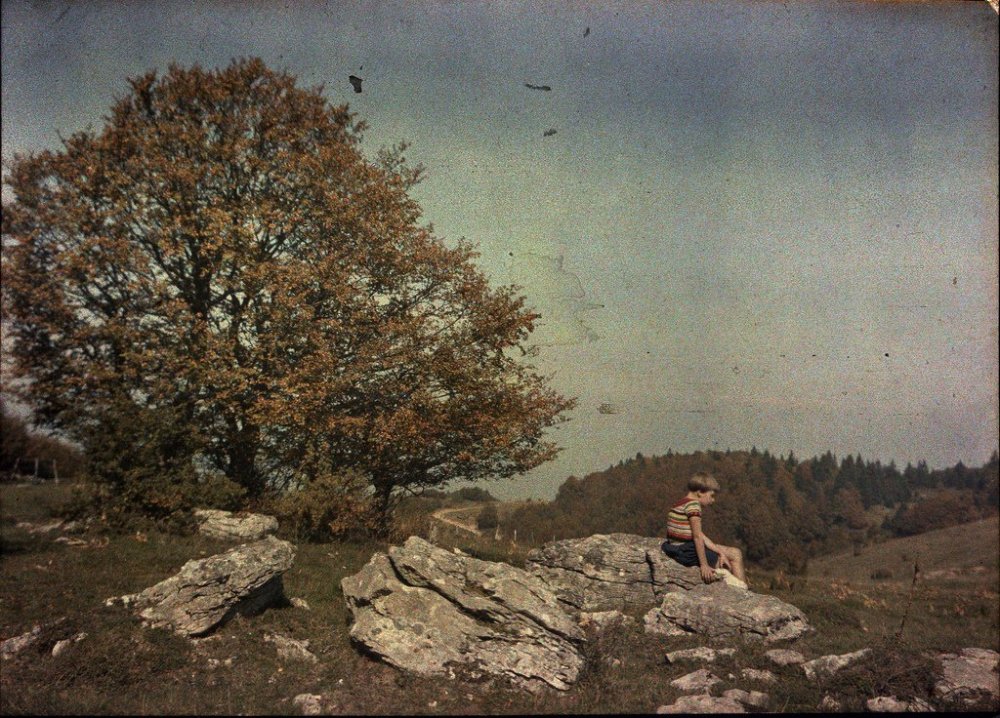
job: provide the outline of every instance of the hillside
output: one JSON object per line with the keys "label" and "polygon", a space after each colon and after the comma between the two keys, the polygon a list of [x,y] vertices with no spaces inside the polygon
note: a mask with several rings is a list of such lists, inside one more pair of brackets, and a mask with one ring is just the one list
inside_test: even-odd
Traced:
{"label": "hillside", "polygon": [[504,527],[504,534],[518,531],[519,540],[534,545],[553,539],[580,537],[598,533],[626,532],[649,536],[662,535],[669,506],[686,493],[687,480],[696,472],[712,473],[723,486],[716,502],[704,516],[705,533],[718,542],[741,547],[750,563],[759,567],[805,573],[812,558],[864,546],[887,537],[915,534],[985,518],[998,512],[998,458],[996,453],[980,468],[962,466],[932,471],[923,463],[902,469],[848,455],[838,460],[831,452],[801,462],[793,456],[777,457],[754,449],[747,451],[714,451],[646,457],[641,455],[581,478],[568,477],[552,502],[533,503],[514,511]]}
{"label": "hillside", "polygon": [[[665,652],[703,645],[704,638],[647,635],[639,624],[604,634],[587,644],[580,681],[569,690],[532,694],[463,674],[447,680],[404,673],[358,650],[349,637],[350,618],[340,580],[359,571],[386,543],[370,541],[297,542],[294,566],[284,575],[285,594],[306,603],[274,606],[257,617],[238,617],[207,638],[189,641],[164,630],[143,628],[130,612],[103,604],[107,597],[140,590],[177,572],[187,561],[224,551],[230,545],[201,536],[176,536],[153,530],[136,534],[66,533],[52,517],[69,497],[68,486],[0,486],[0,642],[39,628],[38,641],[4,661],[0,677],[1,714],[301,714],[294,698],[305,694],[326,696],[326,711],[339,714],[505,714],[650,713],[682,694],[670,683],[698,666],[664,662]],[[772,684],[741,679],[743,669],[766,665],[765,646],[751,641],[735,645],[736,652],[711,666],[723,680],[714,692],[739,686],[768,693],[768,712],[815,712],[826,694],[835,696],[846,711],[860,711],[873,695],[930,697],[933,664],[924,653],[975,647],[998,649],[997,587],[971,572],[968,583],[946,588],[922,584],[915,593],[898,581],[848,587],[840,579],[815,576],[770,587],[767,572],[754,573],[755,590],[774,595],[800,608],[816,630],[794,642],[794,648],[808,658],[872,648],[871,656],[832,680],[809,680],[798,666],[769,666],[778,679]],[[971,534],[949,529],[930,537],[947,554],[961,555],[993,529],[994,543],[982,549],[996,554],[996,520],[980,523]],[[275,634],[307,642],[316,662],[283,657],[272,641]],[[493,541],[490,559],[523,565],[523,547]],[[467,542],[453,546],[480,555],[490,549],[465,531]]]}
{"label": "hillside", "polygon": [[[988,519],[932,531],[917,535],[892,539],[866,546],[859,556],[850,551],[815,558],[810,563],[809,575],[862,583],[877,580],[909,583],[912,579],[914,563],[918,564],[920,572],[918,580],[929,581],[951,581],[980,584],[987,582],[996,589],[1000,572],[1000,520],[995,516]],[[876,574],[884,578],[873,579]]]}

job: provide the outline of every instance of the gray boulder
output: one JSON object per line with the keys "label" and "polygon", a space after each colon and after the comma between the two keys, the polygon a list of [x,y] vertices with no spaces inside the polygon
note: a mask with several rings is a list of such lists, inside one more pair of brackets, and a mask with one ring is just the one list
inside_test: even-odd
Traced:
{"label": "gray boulder", "polygon": [[222,540],[247,541],[255,541],[275,533],[278,528],[278,520],[268,515],[250,513],[235,515],[227,511],[211,509],[198,509],[193,512],[195,517],[199,522],[199,533],[209,537]]}
{"label": "gray boulder", "polygon": [[448,552],[417,537],[410,537],[402,547],[390,547],[388,554],[378,553],[357,574],[342,579],[341,586],[354,620],[350,633],[352,640],[394,666],[423,675],[446,675],[454,665],[465,665],[472,671],[504,677],[531,691],[547,686],[565,690],[576,680],[584,662],[578,648],[586,636],[575,621],[541,579],[509,565],[478,560],[458,552]]}
{"label": "gray boulder", "polygon": [[792,640],[811,630],[805,616],[799,609],[772,596],[758,594],[721,583],[713,584],[700,584],[686,591],[671,591],[664,596],[660,606],[647,613],[644,620],[647,632],[668,635],[698,634],[714,639],[761,638],[767,641]]}
{"label": "gray boulder", "polygon": [[681,696],[673,704],[661,706],[656,710],[656,714],[714,714],[745,713],[744,707],[737,701],[729,697],[715,697],[705,693],[704,694]]}
{"label": "gray boulder", "polygon": [[727,657],[731,656],[735,653],[735,649],[731,648],[714,649],[710,647],[703,646],[689,649],[684,649],[671,652],[665,654],[665,658],[668,663],[676,663],[682,661],[696,661],[713,662],[719,657]]}
{"label": "gray boulder", "polygon": [[25,648],[38,641],[41,635],[42,625],[35,625],[32,630],[0,642],[0,659],[6,660],[12,657]]}
{"label": "gray boulder", "polygon": [[773,649],[766,652],[765,656],[778,665],[783,666],[800,664],[805,662],[805,657],[800,653],[796,651],[788,649]]}
{"label": "gray boulder", "polygon": [[730,689],[723,692],[723,697],[733,700],[745,705],[756,708],[765,708],[769,700],[769,695],[765,693],[757,691],[752,691],[748,692],[741,689]]}
{"label": "gray boulder", "polygon": [[866,700],[866,707],[869,712],[933,712],[933,707],[925,701],[918,698],[908,701],[899,700],[893,696],[880,696]]}
{"label": "gray boulder", "polygon": [[941,676],[934,688],[935,696],[950,700],[959,699],[972,704],[981,697],[989,697],[996,700],[1000,697],[1000,687],[997,670],[1000,654],[990,649],[974,648],[963,648],[959,654],[946,653],[938,655],[941,665]]}
{"label": "gray boulder", "polygon": [[526,569],[546,583],[562,602],[575,611],[644,610],[657,604],[666,592],[703,585],[698,568],[684,567],[665,555],[660,547],[663,540],[622,533],[605,535],[598,534],[583,538],[552,542],[530,552],[526,561]]}
{"label": "gray boulder", "polygon": [[807,678],[813,681],[818,677],[826,677],[831,676],[870,653],[870,649],[867,648],[841,655],[831,654],[800,664]]}
{"label": "gray boulder", "polygon": [[769,670],[763,669],[745,668],[741,670],[741,677],[746,680],[769,684],[773,684],[777,682],[777,676]]}
{"label": "gray boulder", "polygon": [[169,628],[180,634],[191,637],[204,635],[234,616],[255,614],[283,597],[282,575],[291,567],[295,553],[294,545],[270,536],[260,541],[235,547],[226,552],[198,560],[187,561],[177,574],[139,593],[108,599],[107,605],[119,604],[137,610],[146,625]]}
{"label": "gray boulder", "polygon": [[708,692],[711,687],[722,681],[719,677],[712,673],[707,669],[702,668],[673,680],[669,683],[674,687],[680,690],[687,691],[691,691]]}

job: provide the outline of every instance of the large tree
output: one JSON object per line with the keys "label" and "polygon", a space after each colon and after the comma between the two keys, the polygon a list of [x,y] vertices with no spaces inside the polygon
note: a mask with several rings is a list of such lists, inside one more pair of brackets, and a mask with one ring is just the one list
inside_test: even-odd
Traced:
{"label": "large tree", "polygon": [[[420,222],[421,210],[408,193],[421,174],[406,163],[400,146],[367,159],[359,146],[364,125],[344,106],[328,105],[320,88],[300,89],[293,78],[250,58],[216,71],[178,67],[132,79],[99,132],[81,132],[63,140],[61,149],[14,157],[5,178],[14,200],[3,208],[5,314],[16,373],[29,379],[25,395],[40,422],[95,448],[110,436],[122,437],[115,452],[142,443],[132,462],[229,477],[251,497],[312,481],[322,473],[350,467],[367,475],[376,504],[384,510],[401,490],[439,485],[448,481],[511,477],[551,458],[557,449],[543,434],[573,403],[554,392],[529,362],[534,315],[514,287],[491,287],[473,262],[476,252],[464,240],[449,246]],[[122,481],[145,475],[134,466],[121,471]]]}

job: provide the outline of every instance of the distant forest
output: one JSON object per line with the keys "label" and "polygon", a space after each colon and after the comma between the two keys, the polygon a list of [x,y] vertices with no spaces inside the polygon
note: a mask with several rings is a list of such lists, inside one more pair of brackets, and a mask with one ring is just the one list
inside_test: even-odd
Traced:
{"label": "distant forest", "polygon": [[741,547],[749,560],[765,567],[799,573],[806,571],[809,557],[853,547],[857,550],[879,538],[913,534],[987,517],[998,512],[998,454],[978,469],[961,464],[941,470],[929,470],[924,461],[900,471],[893,462],[887,465],[849,455],[839,460],[831,452],[801,462],[792,454],[777,457],[754,448],[749,451],[714,451],[646,457],[641,454],[583,478],[568,477],[552,502],[531,502],[513,512],[503,527],[505,533],[517,530],[518,539],[533,543],[603,533],[623,532],[662,537],[669,506],[686,494],[686,481],[695,472],[710,472],[718,478],[723,489],[704,517],[705,532],[715,541]]}

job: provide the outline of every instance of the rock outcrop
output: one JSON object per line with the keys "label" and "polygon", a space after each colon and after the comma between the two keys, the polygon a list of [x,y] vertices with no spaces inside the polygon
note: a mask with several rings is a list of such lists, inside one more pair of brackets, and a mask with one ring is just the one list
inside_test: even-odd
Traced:
{"label": "rock outcrop", "polygon": [[259,540],[276,532],[278,528],[278,520],[271,516],[262,514],[247,513],[235,515],[227,511],[211,509],[198,509],[193,512],[195,517],[199,522],[199,533],[215,539],[246,542]]}
{"label": "rock outcrop", "polygon": [[665,555],[660,547],[663,539],[642,537],[630,534],[617,533],[605,535],[598,534],[585,538],[556,541],[529,552],[525,568],[544,581],[568,607],[575,611],[644,610],[657,604],[667,592],[680,589],[690,589],[703,584],[698,569],[682,566]]}
{"label": "rock outcrop", "polygon": [[551,687],[564,690],[574,683],[584,663],[579,648],[585,637],[574,616],[567,612],[541,578],[506,564],[478,560],[458,552],[448,552],[417,537],[410,537],[403,546],[389,548],[388,554],[376,553],[359,573],[342,579],[341,586],[354,620],[350,633],[352,640],[394,666],[425,675],[446,674],[452,666],[467,666],[469,670],[504,677],[529,690]]}
{"label": "rock outcrop", "polygon": [[120,604],[136,610],[147,625],[166,627],[189,637],[205,635],[235,615],[253,615],[283,597],[282,575],[291,567],[295,554],[294,545],[270,536],[263,540],[239,546],[223,553],[198,560],[188,561],[177,574],[139,593],[108,599],[107,605]]}
{"label": "rock outcrop", "polygon": [[720,583],[698,585],[686,591],[671,591],[664,596],[659,607],[651,610],[644,618],[647,632],[668,635],[698,634],[715,639],[761,638],[767,641],[792,640],[811,630],[805,616],[799,609],[772,596],[759,594]]}

